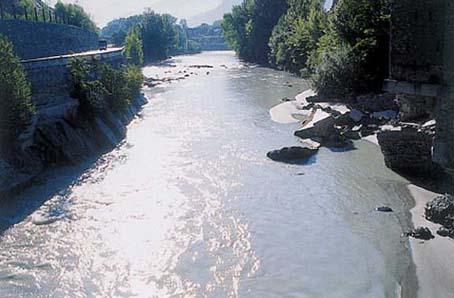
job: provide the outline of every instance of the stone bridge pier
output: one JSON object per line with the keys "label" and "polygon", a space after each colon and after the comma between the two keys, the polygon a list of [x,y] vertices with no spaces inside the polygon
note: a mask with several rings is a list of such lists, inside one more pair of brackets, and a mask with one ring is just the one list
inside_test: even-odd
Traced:
{"label": "stone bridge pier", "polygon": [[410,120],[420,121],[435,118],[437,123],[435,136],[432,141],[432,160],[443,167],[449,173],[454,174],[454,0],[392,0],[390,64],[390,75],[384,86],[385,91],[396,93],[401,105],[401,112],[407,115]]}

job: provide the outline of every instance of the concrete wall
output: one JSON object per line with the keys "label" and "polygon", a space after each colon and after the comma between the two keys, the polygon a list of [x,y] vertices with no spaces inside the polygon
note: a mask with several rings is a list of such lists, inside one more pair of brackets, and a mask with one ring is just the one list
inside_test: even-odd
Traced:
{"label": "concrete wall", "polygon": [[10,39],[14,45],[14,52],[22,59],[31,59],[51,56],[55,56],[86,51],[93,50],[98,48],[98,35],[92,32],[76,27],[62,24],[37,22],[18,20],[0,20],[0,34],[6,35]]}

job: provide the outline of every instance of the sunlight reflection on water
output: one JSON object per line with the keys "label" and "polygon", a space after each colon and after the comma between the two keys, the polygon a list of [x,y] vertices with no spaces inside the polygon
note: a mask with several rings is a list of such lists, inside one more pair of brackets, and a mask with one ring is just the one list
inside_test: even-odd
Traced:
{"label": "sunlight reflection on water", "polygon": [[[15,223],[2,233],[0,243],[0,297],[259,297],[394,297],[402,263],[408,262],[408,253],[400,236],[402,231],[395,216],[376,216],[370,213],[379,202],[393,204],[405,196],[396,191],[404,182],[385,169],[376,147],[362,144],[363,150],[339,153],[322,150],[314,163],[302,166],[278,164],[266,159],[266,151],[298,143],[290,131],[297,126],[285,126],[274,123],[269,119],[268,109],[285,97],[290,97],[307,88],[306,82],[287,74],[242,64],[231,53],[219,52],[177,58],[170,62],[178,67],[156,66],[145,68],[144,73],[149,76],[179,75],[193,64],[210,64],[215,67],[209,71],[192,69],[193,75],[182,81],[164,84],[146,91],[151,100],[142,113],[142,117],[130,125],[127,139],[116,149],[85,169],[73,179],[73,169],[63,169],[9,204],[0,214],[2,220]],[[405,206],[393,206],[398,216]]]}

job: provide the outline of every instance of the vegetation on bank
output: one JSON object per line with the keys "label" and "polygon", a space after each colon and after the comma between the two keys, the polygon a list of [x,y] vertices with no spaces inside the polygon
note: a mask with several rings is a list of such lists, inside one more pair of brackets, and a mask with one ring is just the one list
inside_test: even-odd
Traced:
{"label": "vegetation on bank", "polygon": [[118,46],[125,46],[126,51],[126,55],[129,61],[137,65],[165,59],[170,55],[189,53],[195,53],[200,51],[200,47],[189,40],[185,27],[177,23],[177,18],[167,14],[159,14],[149,10],[143,14],[115,20],[109,23],[101,32],[101,36],[108,39]]}
{"label": "vegetation on bank", "polygon": [[[224,16],[223,27],[226,40],[242,59],[257,63],[263,63],[310,78],[319,95],[334,98],[347,98],[361,92],[380,91],[382,83],[388,72],[390,13],[390,0],[339,0],[329,12],[324,8],[325,0],[297,0],[275,1],[271,10],[269,0],[245,0],[242,4],[234,7],[232,12]],[[268,26],[256,26],[256,24],[276,24],[271,31]]]}
{"label": "vegetation on bank", "polygon": [[93,21],[91,17],[85,11],[80,5],[76,4],[65,4],[59,1],[55,6],[54,11],[56,15],[65,17],[67,23],[70,25],[76,26],[90,31],[98,33],[99,29]]}
{"label": "vegetation on bank", "polygon": [[140,96],[140,91],[143,81],[143,76],[139,67],[134,65],[122,66],[118,70],[106,64],[95,64],[89,63],[82,59],[73,59],[69,67],[73,84],[73,88],[71,95],[79,100],[81,111],[86,117],[93,117],[104,113],[108,111],[120,112],[125,110],[133,100]]}
{"label": "vegetation on bank", "polygon": [[18,57],[13,54],[13,45],[5,38],[0,35],[0,125],[0,153],[12,146],[17,138],[27,127],[30,123],[34,113],[35,109],[31,101],[31,88],[26,79],[25,73]]}
{"label": "vegetation on bank", "polygon": [[[143,62],[147,63],[165,59],[170,55],[189,54],[201,52],[202,45],[206,47],[210,41],[217,42],[215,33],[220,31],[220,24],[216,23],[212,25],[204,24],[195,28],[189,28],[185,20],[181,20],[178,24],[176,18],[168,14],[159,14],[149,10],[143,14],[114,20],[109,23],[101,31],[101,36],[118,46],[125,46],[128,59],[135,64],[140,65],[142,53],[143,53]],[[221,37],[219,33],[217,37]]]}
{"label": "vegetation on bank", "polygon": [[224,36],[229,45],[237,52],[240,58],[249,61],[259,63],[267,63],[270,50],[269,43],[271,33],[283,14],[287,11],[288,5],[286,0],[246,0],[241,4],[233,7],[232,12],[225,14],[222,26],[224,32]]}

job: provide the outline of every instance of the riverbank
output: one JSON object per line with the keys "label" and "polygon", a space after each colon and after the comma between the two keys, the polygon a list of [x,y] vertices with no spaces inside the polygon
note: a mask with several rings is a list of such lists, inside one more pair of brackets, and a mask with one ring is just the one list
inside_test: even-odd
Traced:
{"label": "riverbank", "polygon": [[[454,241],[448,237],[444,238],[437,235],[434,240],[424,241],[409,237],[409,242],[414,266],[410,266],[411,272],[406,273],[402,280],[401,297],[438,298],[449,298],[454,291],[454,266],[453,262],[454,252]],[[299,131],[308,131],[314,126],[325,127],[314,132],[300,134],[296,133],[297,136],[303,135],[303,144],[307,147],[306,139],[321,139],[326,138],[325,132],[333,133],[331,127],[336,124],[334,120],[328,120],[334,115],[329,111],[334,110],[336,115],[351,113],[351,109],[339,104],[321,103],[310,104],[307,99],[316,94],[309,90],[300,94],[293,100],[289,100],[272,108],[270,112],[271,118],[276,122],[285,124],[300,122],[302,127]],[[424,216],[424,212],[426,204],[436,198],[439,194],[426,190],[407,181],[407,189],[414,201],[405,212],[407,219],[403,221],[411,224],[411,228],[428,227],[434,234],[441,226],[427,221]],[[376,134],[385,129],[393,129],[385,126],[376,125],[375,130],[363,136],[360,132],[356,137],[357,140],[361,139],[381,147]],[[409,228],[405,224],[401,227],[404,231]],[[357,111],[357,115],[365,114],[361,111]],[[314,105],[319,105],[315,110],[313,110]],[[416,275],[416,280],[410,276]]]}
{"label": "riverbank", "polygon": [[[416,239],[410,238],[413,259],[416,265],[416,271],[418,279],[418,297],[422,298],[426,297],[437,298],[447,298],[452,297],[454,290],[454,241],[448,237],[444,238],[436,235],[435,239],[428,241],[423,241]],[[410,184],[408,188],[416,203],[415,207],[410,210],[414,227],[427,227],[432,231],[436,231],[442,226],[428,221],[424,218],[424,211],[426,204],[436,198],[439,194],[429,191],[417,186]]]}
{"label": "riverbank", "polygon": [[80,163],[90,157],[115,147],[126,137],[126,127],[135,117],[143,106],[149,101],[142,95],[133,100],[123,111],[114,112],[107,110],[103,113],[96,116],[92,119],[86,118],[79,113],[79,102],[75,99],[67,97],[58,98],[63,103],[49,108],[38,109],[33,123],[21,138],[21,145],[19,149],[12,152],[5,158],[0,158],[0,199],[17,190],[22,189],[33,182],[33,180],[42,174],[48,169],[64,165],[74,165]]}

